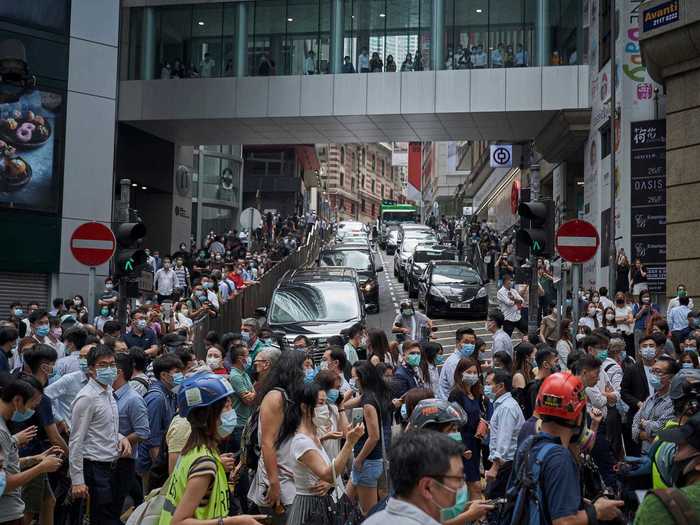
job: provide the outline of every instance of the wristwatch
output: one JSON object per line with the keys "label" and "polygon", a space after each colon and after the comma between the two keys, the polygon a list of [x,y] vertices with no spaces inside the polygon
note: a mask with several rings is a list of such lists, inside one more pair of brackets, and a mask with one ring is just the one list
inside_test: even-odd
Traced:
{"label": "wristwatch", "polygon": [[596,510],[593,504],[589,503],[584,503],[584,509],[587,515],[589,525],[598,525],[598,521],[597,514]]}

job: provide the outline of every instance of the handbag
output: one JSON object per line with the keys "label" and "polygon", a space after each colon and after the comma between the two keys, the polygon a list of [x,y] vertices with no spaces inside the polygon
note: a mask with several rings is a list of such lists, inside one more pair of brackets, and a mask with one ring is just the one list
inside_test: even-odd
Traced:
{"label": "handbag", "polygon": [[489,431],[489,427],[488,424],[485,419],[481,418],[477,426],[475,433],[475,437],[478,439],[482,439],[487,435]]}
{"label": "handbag", "polygon": [[144,502],[135,508],[127,520],[125,525],[158,525],[164,505],[166,497],[167,489],[170,479],[169,479],[161,487],[152,491],[145,498]]}

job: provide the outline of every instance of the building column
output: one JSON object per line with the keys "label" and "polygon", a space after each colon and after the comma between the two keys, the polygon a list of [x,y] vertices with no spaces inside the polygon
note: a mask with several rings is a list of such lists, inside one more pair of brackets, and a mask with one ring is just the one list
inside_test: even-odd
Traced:
{"label": "building column", "polygon": [[432,56],[433,70],[439,70],[443,69],[445,64],[444,53],[444,37],[445,33],[444,0],[433,0],[432,4],[433,8],[432,12],[431,35]]}
{"label": "building column", "polygon": [[549,64],[549,58],[551,54],[551,34],[549,0],[537,0],[537,13],[535,33],[535,66],[545,66]]}
{"label": "building column", "polygon": [[[659,6],[665,2],[653,0],[644,4],[639,17],[641,50],[644,62],[651,77],[658,82],[666,84],[666,132],[666,254],[667,270],[666,289],[668,297],[675,296],[675,288],[680,283],[685,284],[691,297],[697,302],[700,298],[700,287],[697,276],[700,265],[700,246],[695,235],[700,227],[700,212],[697,206],[697,197],[700,193],[700,173],[696,168],[700,160],[700,130],[697,125],[700,114],[700,91],[696,88],[700,82],[700,52],[695,44],[700,33],[700,14],[695,1],[681,0],[680,11],[675,18],[668,17],[668,6]],[[645,18],[654,21],[670,20],[644,31]]]}
{"label": "building column", "polygon": [[144,11],[141,40],[142,38],[141,74],[140,76],[141,80],[150,80],[155,79],[156,51],[156,17],[155,8],[151,7],[145,7]]}
{"label": "building column", "polygon": [[246,76],[248,62],[247,58],[248,32],[248,2],[240,2],[236,4],[237,14],[237,26],[235,40],[235,76],[240,78]]}
{"label": "building column", "polygon": [[344,40],[344,0],[333,0],[332,7],[331,47],[331,73],[338,74],[342,73]]}

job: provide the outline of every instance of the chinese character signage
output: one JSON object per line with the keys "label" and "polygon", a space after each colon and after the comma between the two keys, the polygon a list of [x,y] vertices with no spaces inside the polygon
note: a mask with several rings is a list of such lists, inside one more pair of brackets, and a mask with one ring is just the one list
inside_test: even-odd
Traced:
{"label": "chinese character signage", "polygon": [[648,270],[647,278],[651,292],[664,293],[666,284],[666,120],[631,122],[631,237],[632,259],[639,258]]}

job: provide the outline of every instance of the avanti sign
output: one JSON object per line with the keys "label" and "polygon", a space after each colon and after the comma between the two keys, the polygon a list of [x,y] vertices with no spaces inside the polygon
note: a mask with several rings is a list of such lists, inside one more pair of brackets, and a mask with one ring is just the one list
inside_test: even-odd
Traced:
{"label": "avanti sign", "polygon": [[680,20],[680,9],[679,0],[672,0],[644,10],[643,15],[643,28],[644,32],[651,31]]}

